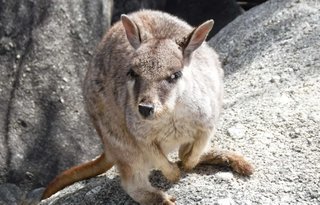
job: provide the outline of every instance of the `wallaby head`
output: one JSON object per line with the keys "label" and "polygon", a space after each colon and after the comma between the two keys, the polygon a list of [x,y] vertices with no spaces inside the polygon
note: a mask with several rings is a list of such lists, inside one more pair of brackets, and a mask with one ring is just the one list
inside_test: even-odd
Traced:
{"label": "wallaby head", "polygon": [[140,116],[143,119],[156,119],[166,113],[171,112],[174,108],[182,88],[179,84],[183,79],[184,69],[190,62],[192,58],[192,54],[205,40],[213,25],[213,20],[206,21],[192,31],[187,35],[179,39],[165,38],[142,38],[143,34],[143,28],[139,28],[132,18],[122,14],[121,19],[126,35],[128,41],[134,49],[134,53],[130,63],[130,67],[127,74],[128,78],[127,84],[129,101],[131,106],[130,115]]}

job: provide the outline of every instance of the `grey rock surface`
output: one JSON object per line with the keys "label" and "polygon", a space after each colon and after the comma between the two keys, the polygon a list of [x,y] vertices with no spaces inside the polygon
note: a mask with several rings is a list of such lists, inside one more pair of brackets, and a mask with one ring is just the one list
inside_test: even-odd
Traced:
{"label": "grey rock surface", "polygon": [[11,183],[16,185],[24,192],[39,187],[44,186],[60,172],[68,167],[95,157],[100,150],[100,143],[95,134],[84,110],[81,87],[83,77],[95,46],[110,24],[111,18],[111,9],[112,1],[103,1],[77,0],[67,1],[25,0],[21,1],[14,0],[10,1],[0,1],[0,123],[0,183]]}
{"label": "grey rock surface", "polygon": [[3,184],[0,184],[0,205],[8,205],[6,204],[14,205],[18,205],[20,202],[21,198],[23,198],[23,193],[21,189],[17,186],[14,184],[7,183]]}
{"label": "grey rock surface", "polygon": [[[320,3],[316,0],[272,0],[251,10],[238,18],[218,33],[209,43],[219,52],[226,71],[225,84],[225,107],[214,143],[219,147],[238,151],[244,154],[255,167],[255,172],[251,178],[242,178],[236,175],[232,177],[221,173],[229,170],[210,166],[202,166],[189,173],[184,173],[180,181],[176,184],[168,184],[159,172],[154,172],[151,176],[151,182],[158,187],[177,197],[177,204],[199,204],[203,205],[220,204],[320,204],[320,105],[320,58],[319,54],[320,42]],[[111,170],[104,175],[74,184],[41,203],[48,204],[135,204],[125,193],[120,186],[119,178],[115,170]],[[235,137],[230,137],[228,131],[235,130]]]}

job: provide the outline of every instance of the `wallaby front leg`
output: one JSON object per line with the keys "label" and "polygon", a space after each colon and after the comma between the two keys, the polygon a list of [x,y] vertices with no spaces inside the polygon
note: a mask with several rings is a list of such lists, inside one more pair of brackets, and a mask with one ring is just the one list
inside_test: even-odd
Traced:
{"label": "wallaby front leg", "polygon": [[177,182],[180,178],[181,175],[180,170],[177,164],[169,161],[167,157],[163,152],[161,148],[158,144],[153,144],[149,146],[150,159],[155,166],[162,171],[163,175],[171,182]]}
{"label": "wallaby front leg", "polygon": [[201,156],[206,149],[208,145],[208,143],[210,139],[211,132],[198,131],[197,136],[196,134],[195,139],[192,143],[188,143],[181,146],[179,150],[179,158],[181,159],[183,167],[186,170],[190,170],[194,168],[199,162]]}

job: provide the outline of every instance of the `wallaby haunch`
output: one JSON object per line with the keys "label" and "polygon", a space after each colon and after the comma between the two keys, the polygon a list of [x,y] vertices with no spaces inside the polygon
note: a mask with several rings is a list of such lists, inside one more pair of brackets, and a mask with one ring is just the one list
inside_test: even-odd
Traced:
{"label": "wallaby haunch", "polygon": [[84,97],[86,106],[94,126],[104,145],[104,152],[97,159],[70,169],[62,173],[50,183],[43,194],[44,199],[71,183],[103,173],[115,165],[120,173],[123,188],[134,200],[144,205],[175,204],[175,198],[151,186],[148,177],[151,169],[159,169],[168,180],[175,182],[179,180],[180,170],[177,164],[170,161],[166,156],[177,148],[183,169],[189,170],[200,164],[229,165],[235,172],[246,176],[252,174],[252,166],[241,156],[229,151],[217,150],[210,149],[210,140],[214,135],[215,128],[221,109],[223,90],[222,85],[223,72],[216,53],[204,42],[213,25],[213,20],[209,20],[194,29],[183,21],[171,15],[159,11],[143,10],[138,12],[121,16],[121,21],[112,26],[99,44],[84,81]]}

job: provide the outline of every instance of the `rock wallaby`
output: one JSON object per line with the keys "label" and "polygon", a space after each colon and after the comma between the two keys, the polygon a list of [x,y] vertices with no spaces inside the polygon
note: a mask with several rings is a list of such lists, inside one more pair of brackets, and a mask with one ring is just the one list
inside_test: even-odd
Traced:
{"label": "rock wallaby", "polygon": [[[161,170],[163,174],[169,181],[174,182],[178,181],[180,177],[180,169],[190,170],[199,164],[225,165],[231,167],[235,172],[246,176],[252,174],[252,166],[241,156],[229,151],[210,149],[210,140],[214,135],[217,122],[221,109],[223,90],[223,73],[217,54],[204,42],[213,25],[213,20],[209,20],[194,28],[178,18],[159,11],[143,10],[127,15],[122,15],[121,20],[111,27],[98,46],[84,81],[84,96],[86,107],[94,126],[104,145],[104,152],[95,160],[72,168],[57,176],[47,187],[42,198],[46,198],[71,183],[103,173],[115,165],[119,171],[123,188],[135,201],[143,205],[175,205],[175,198],[151,186],[148,177],[150,170],[155,169]],[[180,166],[168,159],[168,154],[177,149],[181,161]]]}

